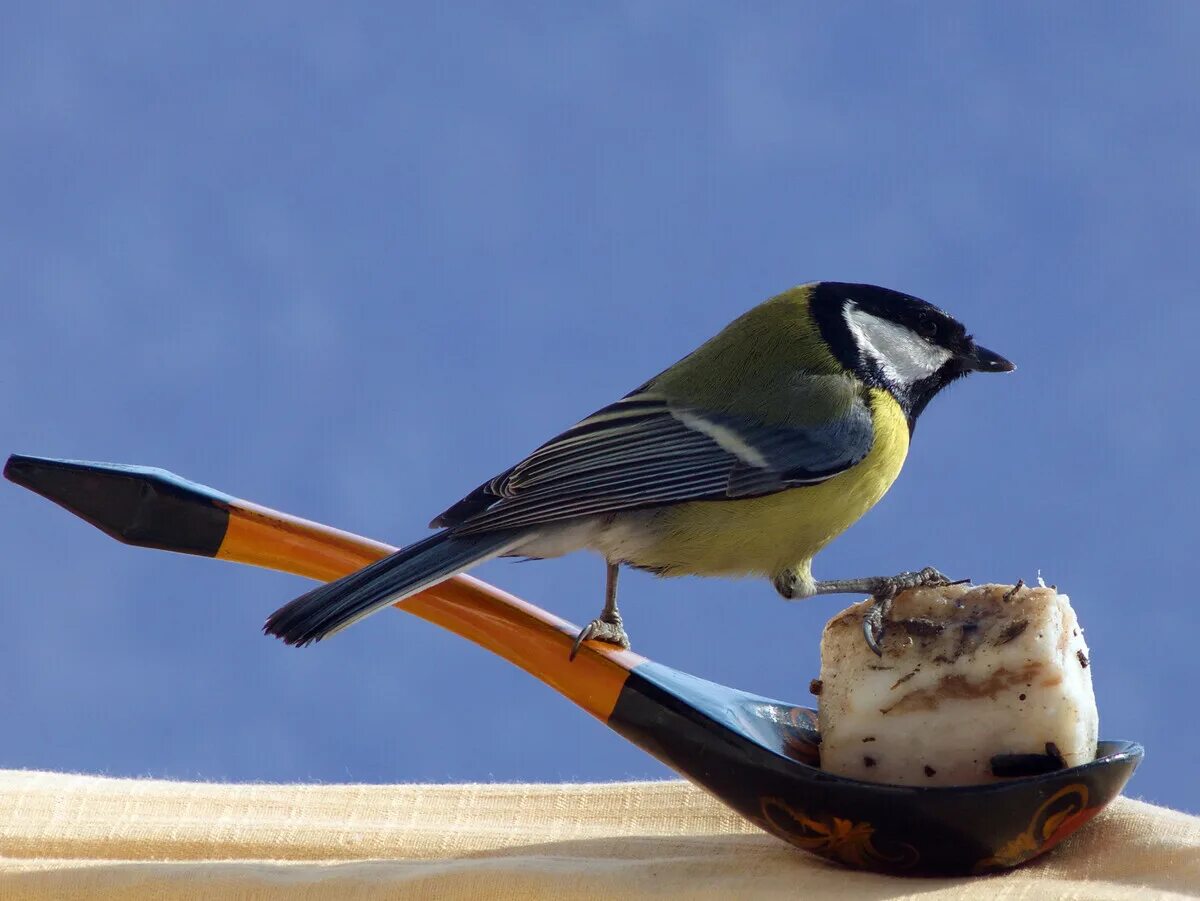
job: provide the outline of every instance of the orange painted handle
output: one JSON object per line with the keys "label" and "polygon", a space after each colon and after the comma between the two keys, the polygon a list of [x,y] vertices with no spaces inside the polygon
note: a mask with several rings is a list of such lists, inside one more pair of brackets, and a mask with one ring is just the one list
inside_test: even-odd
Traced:
{"label": "orange painted handle", "polygon": [[[599,642],[586,642],[573,662],[567,655],[579,630],[573,624],[471,576],[458,575],[396,604],[397,608],[443,627],[498,655],[534,675],[602,721],[607,721],[630,671],[645,661],[640,655]],[[240,500],[229,503],[229,524],[216,557],[329,581],[339,578],[395,551],[395,547]]]}

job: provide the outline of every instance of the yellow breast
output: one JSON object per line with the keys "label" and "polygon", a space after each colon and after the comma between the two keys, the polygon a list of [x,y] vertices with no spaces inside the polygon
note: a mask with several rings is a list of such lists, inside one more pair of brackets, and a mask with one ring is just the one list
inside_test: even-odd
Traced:
{"label": "yellow breast", "polygon": [[871,390],[870,403],[875,437],[869,455],[850,469],[822,483],[746,500],[693,502],[662,510],[653,523],[656,539],[631,563],[661,571],[665,575],[775,575],[788,567],[804,567],[819,550],[855,522],[883,496],[899,474],[908,451],[909,431],[904,413],[888,392]]}

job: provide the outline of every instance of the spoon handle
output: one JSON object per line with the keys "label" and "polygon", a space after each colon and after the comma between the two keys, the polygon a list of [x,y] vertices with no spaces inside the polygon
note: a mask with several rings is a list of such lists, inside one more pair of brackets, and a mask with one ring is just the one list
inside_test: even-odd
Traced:
{"label": "spoon handle", "polygon": [[[346,575],[396,550],[392,546],[242,500],[157,468],[12,455],[4,467],[4,477],[62,506],[123,543],[194,554],[273,569],[327,581]],[[573,663],[568,656],[578,629],[575,625],[469,575],[458,575],[395,604],[397,608],[440,626],[500,656],[533,675],[602,721],[607,722],[631,669],[646,661],[634,652],[586,642]]]}

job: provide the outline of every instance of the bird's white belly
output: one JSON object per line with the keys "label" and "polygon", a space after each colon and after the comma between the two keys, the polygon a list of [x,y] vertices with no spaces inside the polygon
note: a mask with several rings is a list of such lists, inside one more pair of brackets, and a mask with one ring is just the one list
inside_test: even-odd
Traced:
{"label": "bird's white belly", "polygon": [[654,511],[627,511],[615,516],[596,516],[580,518],[540,527],[538,533],[509,553],[515,556],[526,556],[543,559],[562,556],[583,549],[592,550],[613,561],[635,561],[641,558],[648,543],[654,540],[646,527]]}

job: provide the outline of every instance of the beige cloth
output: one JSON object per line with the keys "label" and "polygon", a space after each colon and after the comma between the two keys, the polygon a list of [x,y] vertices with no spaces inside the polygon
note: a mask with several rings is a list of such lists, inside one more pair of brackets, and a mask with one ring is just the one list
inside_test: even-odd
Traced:
{"label": "beige cloth", "polygon": [[798,851],[759,831],[698,790],[678,781],[579,785],[411,785],[389,786],[229,785],[124,779],[0,770],[0,899],[275,899],[490,898],[805,898],[1040,899],[1177,898],[1200,896],[1200,819],[1124,798],[1043,860],[999,876],[962,880],[901,879],[851,871]]}

